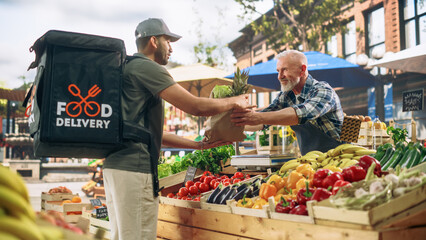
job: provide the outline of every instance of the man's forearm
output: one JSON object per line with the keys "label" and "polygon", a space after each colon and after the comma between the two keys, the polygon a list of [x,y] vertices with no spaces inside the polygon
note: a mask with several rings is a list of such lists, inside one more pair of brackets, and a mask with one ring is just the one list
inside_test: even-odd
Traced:
{"label": "man's forearm", "polygon": [[295,110],[290,107],[288,107],[278,111],[265,112],[261,112],[262,123],[268,125],[286,125],[290,126],[293,125],[297,125],[299,120]]}

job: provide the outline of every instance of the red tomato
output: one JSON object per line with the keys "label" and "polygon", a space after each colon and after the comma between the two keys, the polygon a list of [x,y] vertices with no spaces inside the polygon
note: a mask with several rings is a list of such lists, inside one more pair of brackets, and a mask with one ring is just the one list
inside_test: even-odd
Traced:
{"label": "red tomato", "polygon": [[198,194],[198,188],[195,186],[190,186],[189,188],[189,192],[191,195],[195,195]]}
{"label": "red tomato", "polygon": [[205,171],[203,174],[203,176],[213,176],[213,174],[209,171]]}
{"label": "red tomato", "polygon": [[230,183],[231,180],[228,178],[227,179],[223,179],[222,182],[223,184],[228,183]]}
{"label": "red tomato", "polygon": [[214,179],[212,180],[211,180],[209,184],[210,188],[214,188],[215,184],[219,182],[215,179]]}
{"label": "red tomato", "polygon": [[215,190],[220,184],[220,182],[216,181],[216,182],[213,187]]}
{"label": "red tomato", "polygon": [[209,191],[210,190],[209,186],[205,183],[201,183],[203,184],[200,184],[200,188],[199,189],[202,193],[205,192]]}
{"label": "red tomato", "polygon": [[193,201],[200,201],[200,196],[199,196],[195,198],[194,197]]}
{"label": "red tomato", "polygon": [[244,174],[241,172],[236,172],[233,177],[236,178],[244,178]]}
{"label": "red tomato", "polygon": [[189,189],[189,187],[194,185],[194,182],[192,180],[188,180],[185,184],[185,187]]}
{"label": "red tomato", "polygon": [[181,187],[179,190],[179,195],[182,197],[187,196],[189,191],[188,190],[186,187]]}
{"label": "red tomato", "polygon": [[245,176],[245,179],[249,179],[250,177],[249,173],[248,175],[247,173]]}
{"label": "red tomato", "polygon": [[203,182],[207,184],[208,186],[210,183],[213,179],[214,178],[210,176],[206,176],[208,177],[205,177]]}
{"label": "red tomato", "polygon": [[227,179],[230,178],[226,175],[224,175],[219,178],[223,179]]}
{"label": "red tomato", "polygon": [[207,177],[205,176],[201,176],[199,181],[202,183],[203,183],[205,178]]}
{"label": "red tomato", "polygon": [[172,198],[176,196],[172,193],[171,193],[167,194],[168,199],[169,198]]}
{"label": "red tomato", "polygon": [[199,189],[201,182],[197,182],[194,184],[197,188],[198,189]]}
{"label": "red tomato", "polygon": [[182,200],[188,200],[188,198],[189,197],[185,196],[180,199]]}
{"label": "red tomato", "polygon": [[231,184],[228,180],[227,182],[224,182],[223,185],[225,186],[229,186]]}
{"label": "red tomato", "polygon": [[232,182],[233,184],[243,181],[240,179],[234,179],[234,181]]}

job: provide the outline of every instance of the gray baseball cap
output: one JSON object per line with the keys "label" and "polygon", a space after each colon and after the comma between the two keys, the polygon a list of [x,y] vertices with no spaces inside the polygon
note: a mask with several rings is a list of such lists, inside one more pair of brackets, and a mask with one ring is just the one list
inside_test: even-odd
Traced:
{"label": "gray baseball cap", "polygon": [[166,35],[170,37],[172,42],[178,41],[181,37],[181,36],[170,32],[170,31],[165,23],[162,19],[158,18],[150,18],[146,20],[145,20],[138,24],[138,25],[135,32],[136,39],[145,37],[162,35]]}

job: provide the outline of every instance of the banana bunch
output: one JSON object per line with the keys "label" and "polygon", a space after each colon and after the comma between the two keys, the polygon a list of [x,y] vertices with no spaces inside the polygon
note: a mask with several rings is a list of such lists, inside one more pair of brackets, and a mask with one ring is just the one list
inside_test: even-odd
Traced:
{"label": "banana bunch", "polygon": [[[22,178],[17,174],[5,167],[0,165],[0,239],[44,240],[57,239],[63,239],[58,237],[57,231],[44,231],[44,228],[39,226],[35,223],[36,216],[34,211],[31,206],[28,191]],[[55,239],[51,237],[55,235]]]}
{"label": "banana bunch", "polygon": [[349,144],[341,144],[335,148],[331,149],[318,160],[322,168],[327,168],[331,166],[338,167],[342,169],[357,164],[359,159],[363,156],[372,154],[376,152],[375,150],[370,150],[360,146]]}
{"label": "banana bunch", "polygon": [[312,165],[313,169],[316,170],[320,168],[328,168],[332,166],[341,168],[341,169],[357,164],[359,159],[363,156],[372,154],[376,152],[375,150],[370,150],[360,146],[349,144],[341,144],[335,148],[330,150],[325,153],[318,151],[314,150],[307,153],[303,156],[293,160],[287,162],[282,166],[280,170],[280,174],[284,174],[288,171],[296,169],[300,164],[308,163]]}

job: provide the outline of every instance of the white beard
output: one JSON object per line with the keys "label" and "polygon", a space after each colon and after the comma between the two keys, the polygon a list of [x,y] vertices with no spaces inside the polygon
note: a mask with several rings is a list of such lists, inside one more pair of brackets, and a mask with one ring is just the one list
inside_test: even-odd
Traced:
{"label": "white beard", "polygon": [[287,92],[292,90],[295,86],[299,84],[300,80],[300,78],[299,76],[295,82],[289,82],[285,85],[281,84],[281,91],[283,92]]}

